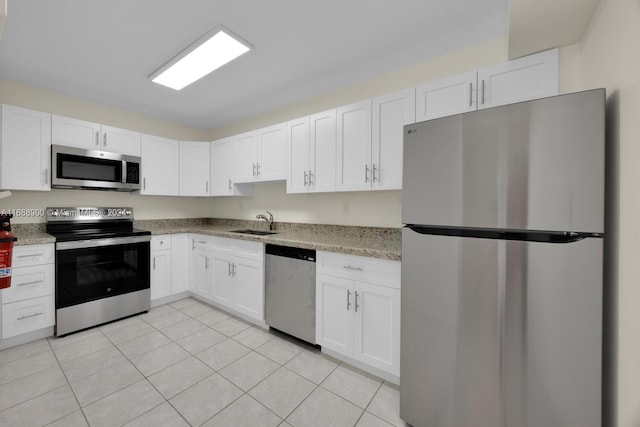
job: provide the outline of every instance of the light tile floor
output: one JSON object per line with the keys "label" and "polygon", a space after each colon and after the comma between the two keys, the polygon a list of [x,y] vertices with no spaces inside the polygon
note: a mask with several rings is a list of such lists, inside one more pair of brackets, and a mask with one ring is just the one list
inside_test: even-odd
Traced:
{"label": "light tile floor", "polygon": [[399,394],[394,386],[321,354],[314,348],[282,335],[253,326],[191,298],[154,308],[147,313],[60,338],[51,338],[0,351],[0,426],[185,426],[359,426],[406,426],[398,414]]}

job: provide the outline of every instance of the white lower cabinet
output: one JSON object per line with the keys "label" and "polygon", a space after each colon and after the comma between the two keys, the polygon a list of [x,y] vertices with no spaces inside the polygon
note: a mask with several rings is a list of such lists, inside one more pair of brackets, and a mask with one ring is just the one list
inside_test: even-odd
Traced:
{"label": "white lower cabinet", "polygon": [[151,301],[171,296],[183,292],[188,291],[188,234],[177,234],[175,235],[161,235],[153,236],[151,242],[150,280],[151,284]]}
{"label": "white lower cabinet", "polygon": [[173,234],[171,238],[171,293],[176,294],[188,291],[189,289],[189,236],[186,234]]}
{"label": "white lower cabinet", "polygon": [[400,336],[400,263],[396,261],[383,260],[340,254],[317,252],[316,302],[316,340],[322,347],[395,376],[399,376]]}
{"label": "white lower cabinet", "polygon": [[13,267],[12,272],[11,287],[2,290],[2,339],[10,338],[22,334],[53,326],[55,322],[55,294],[53,244],[15,246],[12,259]]}

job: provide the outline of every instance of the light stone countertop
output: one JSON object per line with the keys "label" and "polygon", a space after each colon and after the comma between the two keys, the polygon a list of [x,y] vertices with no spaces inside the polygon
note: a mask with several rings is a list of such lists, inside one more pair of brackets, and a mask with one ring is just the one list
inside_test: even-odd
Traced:
{"label": "light stone countertop", "polygon": [[[143,220],[135,222],[135,227],[151,231],[152,235],[187,233],[193,233],[273,244],[370,257],[393,260],[401,260],[401,228],[387,228],[287,223],[274,223],[277,234],[263,236],[235,233],[231,230],[245,229],[268,230],[267,223],[259,221],[232,220],[224,219],[190,219],[188,220]],[[45,224],[36,223],[32,224],[12,224],[12,231],[18,239],[15,245],[24,245],[48,243],[55,243],[55,238],[45,232]]]}

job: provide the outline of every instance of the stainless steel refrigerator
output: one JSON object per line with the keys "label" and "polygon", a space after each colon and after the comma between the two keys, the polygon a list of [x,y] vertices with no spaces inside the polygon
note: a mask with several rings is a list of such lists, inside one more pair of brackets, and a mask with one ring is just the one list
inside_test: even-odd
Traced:
{"label": "stainless steel refrigerator", "polygon": [[401,320],[400,416],[415,427],[593,427],[601,425],[603,252],[604,212],[604,89],[598,89],[451,116],[405,126],[404,142]]}

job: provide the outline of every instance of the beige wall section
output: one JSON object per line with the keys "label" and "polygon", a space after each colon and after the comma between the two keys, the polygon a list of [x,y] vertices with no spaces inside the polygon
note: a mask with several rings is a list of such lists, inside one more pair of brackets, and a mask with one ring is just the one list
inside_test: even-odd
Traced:
{"label": "beige wall section", "polygon": [[612,365],[614,369],[613,395],[608,396],[614,411],[613,417],[605,421],[603,425],[622,427],[640,427],[640,261],[640,166],[640,58],[637,53],[640,36],[640,3],[636,0],[602,0],[582,43],[582,76],[584,88],[606,87],[608,96],[607,104],[608,162],[609,178],[607,235],[611,269],[605,290],[611,297],[612,324],[608,328],[612,351]]}
{"label": "beige wall section", "polygon": [[[46,192],[13,191],[10,197],[0,200],[0,209],[44,209],[48,207],[66,206],[113,207],[133,207],[135,219],[191,218],[202,218],[208,216],[211,199],[206,198],[180,197],[141,196],[135,194],[109,191],[71,190],[58,189]],[[37,215],[21,216],[17,215],[12,219],[12,223],[28,223],[45,222],[45,217]]]}
{"label": "beige wall section", "polygon": [[76,97],[69,96],[43,89],[5,80],[0,80],[0,103],[8,104],[89,121],[163,137],[181,140],[198,140],[205,141],[209,140],[209,132],[192,128],[165,120]]}
{"label": "beige wall section", "polygon": [[559,93],[564,94],[579,91],[581,90],[582,77],[581,74],[581,44],[574,44],[559,49]]}
{"label": "beige wall section", "polygon": [[214,217],[233,218],[255,220],[256,215],[267,210],[273,213],[276,222],[292,222],[389,227],[399,227],[401,223],[401,214],[400,191],[382,191],[360,192],[302,194],[285,194],[285,182],[280,183],[266,183],[255,186],[255,194],[251,197],[236,197],[216,198],[211,207],[210,216]]}

